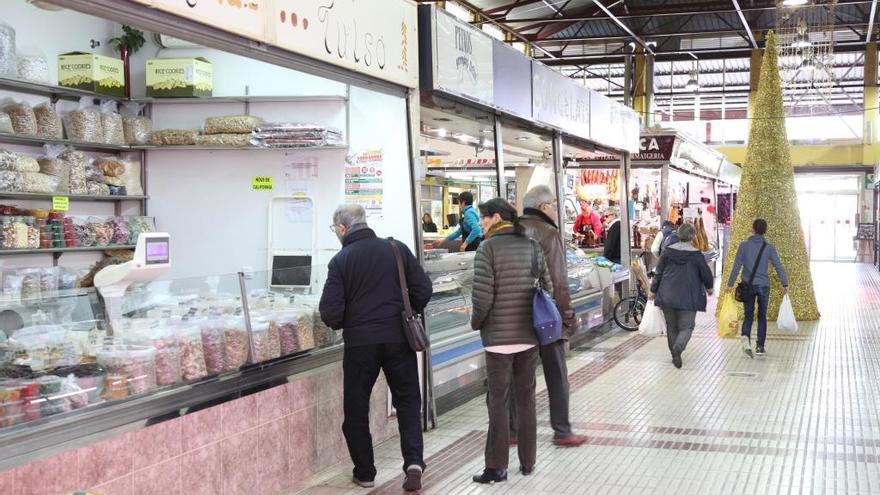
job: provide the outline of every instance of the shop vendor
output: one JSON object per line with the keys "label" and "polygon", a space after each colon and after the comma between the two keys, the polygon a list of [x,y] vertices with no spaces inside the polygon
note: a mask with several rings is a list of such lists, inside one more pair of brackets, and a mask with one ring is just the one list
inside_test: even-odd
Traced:
{"label": "shop vendor", "polygon": [[603,227],[599,214],[595,212],[592,206],[588,201],[580,200],[581,211],[576,220],[574,226],[574,231],[575,237],[579,240],[581,247],[591,247],[595,245],[597,241],[601,236]]}
{"label": "shop vendor", "polygon": [[451,241],[460,238],[464,239],[460,249],[462,251],[476,251],[483,238],[483,232],[479,220],[479,215],[473,205],[474,198],[472,193],[467,191],[462,193],[458,197],[458,203],[461,213],[461,219],[458,230],[447,237],[445,241]]}

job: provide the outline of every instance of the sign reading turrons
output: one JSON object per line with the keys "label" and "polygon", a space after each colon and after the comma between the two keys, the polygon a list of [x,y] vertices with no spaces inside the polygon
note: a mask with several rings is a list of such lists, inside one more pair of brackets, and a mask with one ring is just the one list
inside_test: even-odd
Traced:
{"label": "sign reading turrons", "polygon": [[461,21],[435,6],[423,5],[419,7],[420,75],[422,90],[440,92],[559,130],[565,133],[605,147],[637,153],[639,149],[640,122],[637,114],[630,109],[598,93],[583,87],[573,80],[528,57],[467,23]]}

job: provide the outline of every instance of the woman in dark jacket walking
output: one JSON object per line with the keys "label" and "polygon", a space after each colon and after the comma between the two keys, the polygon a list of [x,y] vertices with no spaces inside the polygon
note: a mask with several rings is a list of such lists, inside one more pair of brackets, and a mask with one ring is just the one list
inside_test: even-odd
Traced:
{"label": "woman in dark jacket walking", "polygon": [[472,477],[478,484],[506,481],[509,458],[509,391],[512,378],[518,416],[518,450],[521,472],[525,475],[531,474],[535,468],[536,448],[535,373],[539,357],[538,342],[533,326],[532,313],[532,301],[536,283],[552,294],[552,283],[540,245],[524,235],[524,230],[519,224],[516,209],[503,199],[496,198],[479,205],[480,221],[486,239],[477,249],[474,267],[472,328],[480,331],[485,354],[489,391],[488,403],[489,425],[485,453],[485,468],[482,474]]}
{"label": "woman in dark jacket walking", "polygon": [[663,251],[656,269],[651,289],[657,307],[663,310],[667,328],[668,345],[675,368],[681,368],[682,364],[681,356],[691,337],[695,324],[696,312],[705,312],[707,303],[706,293],[712,294],[714,281],[703,254],[691,244],[696,234],[695,228],[690,224],[684,224],[678,230],[679,242],[666,247]]}

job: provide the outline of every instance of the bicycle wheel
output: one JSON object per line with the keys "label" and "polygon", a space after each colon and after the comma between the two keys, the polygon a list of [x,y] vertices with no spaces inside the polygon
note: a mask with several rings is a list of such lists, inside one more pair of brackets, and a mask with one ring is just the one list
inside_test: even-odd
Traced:
{"label": "bicycle wheel", "polygon": [[632,296],[618,301],[614,309],[613,318],[616,324],[621,328],[628,331],[637,331],[645,309],[645,305],[644,301],[636,297]]}

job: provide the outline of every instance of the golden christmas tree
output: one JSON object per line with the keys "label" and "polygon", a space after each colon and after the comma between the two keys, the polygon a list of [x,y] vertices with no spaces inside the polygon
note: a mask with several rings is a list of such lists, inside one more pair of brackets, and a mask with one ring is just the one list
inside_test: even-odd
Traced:
{"label": "golden christmas tree", "polygon": [[[794,182],[794,171],[791,163],[790,146],[786,134],[782,92],[775,39],[772,30],[768,34],[761,70],[758,90],[751,122],[747,151],[733,222],[733,229],[723,269],[725,294],[727,277],[733,267],[738,246],[752,235],[752,224],[755,219],[764,218],[768,224],[767,240],[775,246],[789,279],[789,293],[796,318],[801,321],[811,321],[819,318],[811,274],[809,260],[800,219]],[[768,320],[775,321],[782,298],[781,285],[775,271],[771,268],[771,295]]]}

